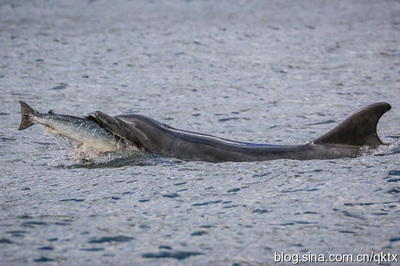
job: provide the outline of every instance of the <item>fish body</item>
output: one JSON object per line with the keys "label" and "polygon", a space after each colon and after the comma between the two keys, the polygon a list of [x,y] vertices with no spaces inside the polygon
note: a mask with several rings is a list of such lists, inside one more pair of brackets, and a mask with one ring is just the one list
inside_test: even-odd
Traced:
{"label": "fish body", "polygon": [[23,101],[20,102],[21,108],[21,122],[19,130],[23,130],[35,124],[40,124],[44,125],[51,130],[51,132],[55,133],[70,139],[78,143],[79,147],[83,145],[103,152],[115,151],[121,148],[120,139],[106,129],[102,127],[97,123],[93,121],[84,118],[66,115],[56,114],[52,112],[46,113],[41,113],[35,110]]}

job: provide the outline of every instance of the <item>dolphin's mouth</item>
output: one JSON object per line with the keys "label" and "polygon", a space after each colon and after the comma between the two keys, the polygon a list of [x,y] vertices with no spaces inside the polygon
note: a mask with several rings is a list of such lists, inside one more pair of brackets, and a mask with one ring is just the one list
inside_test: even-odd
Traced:
{"label": "dolphin's mouth", "polygon": [[135,152],[144,151],[138,143],[131,137],[129,139],[124,135],[126,135],[124,131],[122,131],[118,121],[113,117],[99,111],[95,111],[93,115],[87,116],[85,118],[94,122],[115,136],[118,140],[119,145],[121,145],[121,148]]}

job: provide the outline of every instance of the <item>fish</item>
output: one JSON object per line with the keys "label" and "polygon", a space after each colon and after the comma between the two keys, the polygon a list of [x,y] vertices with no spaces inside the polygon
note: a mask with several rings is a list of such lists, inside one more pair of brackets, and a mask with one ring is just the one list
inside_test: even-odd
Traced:
{"label": "fish", "polygon": [[57,114],[52,111],[45,113],[41,113],[29,106],[26,102],[20,101],[21,111],[21,122],[18,130],[24,130],[35,124],[41,124],[50,130],[50,132],[60,135],[74,141],[78,144],[77,148],[88,147],[100,152],[110,152],[119,150],[125,147],[124,141],[120,138],[94,121],[87,118],[67,115]]}

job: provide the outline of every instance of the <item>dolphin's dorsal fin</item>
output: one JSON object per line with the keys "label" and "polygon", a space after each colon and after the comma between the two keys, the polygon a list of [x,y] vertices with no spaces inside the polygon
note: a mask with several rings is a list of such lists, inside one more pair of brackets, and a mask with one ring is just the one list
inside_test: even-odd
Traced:
{"label": "dolphin's dorsal fin", "polygon": [[378,102],[365,107],[356,112],[336,127],[324,135],[313,141],[314,144],[336,144],[362,146],[366,146],[374,148],[382,144],[382,143],[377,134],[377,124],[382,115],[391,109],[391,107],[388,103],[382,102]]}

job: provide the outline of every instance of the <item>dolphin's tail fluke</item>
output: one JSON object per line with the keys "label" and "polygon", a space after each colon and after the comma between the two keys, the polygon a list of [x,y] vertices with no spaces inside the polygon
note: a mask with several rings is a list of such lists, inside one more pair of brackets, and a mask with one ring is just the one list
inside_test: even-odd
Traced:
{"label": "dolphin's tail fluke", "polygon": [[36,123],[32,120],[32,118],[33,116],[37,114],[38,114],[38,112],[29,106],[29,105],[22,101],[20,101],[21,109],[21,122],[18,130],[23,130],[31,126]]}
{"label": "dolphin's tail fluke", "polygon": [[391,109],[391,107],[388,103],[382,102],[378,102],[365,107],[356,112],[336,127],[324,135],[311,142],[317,144],[332,144],[360,146],[366,146],[374,148],[382,144],[382,142],[377,134],[377,124],[382,115]]}

